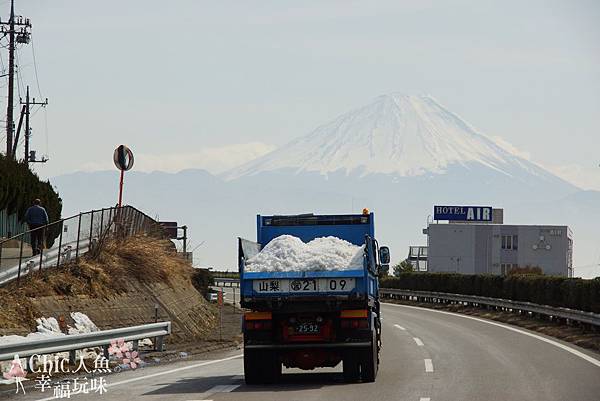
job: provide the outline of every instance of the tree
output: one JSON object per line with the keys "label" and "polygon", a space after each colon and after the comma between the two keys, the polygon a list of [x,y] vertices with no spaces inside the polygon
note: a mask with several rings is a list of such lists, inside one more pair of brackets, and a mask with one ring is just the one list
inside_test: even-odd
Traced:
{"label": "tree", "polygon": [[398,277],[401,273],[406,272],[411,272],[415,271],[413,266],[408,260],[404,260],[393,267],[393,272],[394,276]]}

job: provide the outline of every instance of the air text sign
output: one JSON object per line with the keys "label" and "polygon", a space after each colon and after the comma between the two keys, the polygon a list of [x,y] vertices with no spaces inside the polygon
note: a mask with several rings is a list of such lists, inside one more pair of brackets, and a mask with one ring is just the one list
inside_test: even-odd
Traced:
{"label": "air text sign", "polygon": [[434,220],[468,221],[481,222],[492,222],[492,207],[486,206],[434,206]]}

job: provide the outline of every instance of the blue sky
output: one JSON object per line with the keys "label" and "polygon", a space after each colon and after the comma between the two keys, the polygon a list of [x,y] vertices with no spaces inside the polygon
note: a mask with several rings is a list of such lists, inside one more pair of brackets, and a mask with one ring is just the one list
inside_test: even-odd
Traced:
{"label": "blue sky", "polygon": [[[89,2],[69,0],[17,0],[17,11],[33,19],[33,40],[42,95],[51,101],[47,111],[35,114],[33,146],[41,153],[49,152],[50,163],[36,167],[42,176],[52,176],[78,170],[111,168],[111,152],[118,143],[126,143],[137,153],[137,169],[174,171],[189,166],[219,171],[279,146],[348,110],[361,105],[384,93],[430,94],[486,134],[504,138],[534,160],[585,187],[600,189],[600,14],[598,1],[246,1],[242,2],[182,0],[163,2],[144,0]],[[23,84],[30,82],[37,97],[31,44],[18,51]],[[0,15],[7,18],[9,1],[0,1]]]}

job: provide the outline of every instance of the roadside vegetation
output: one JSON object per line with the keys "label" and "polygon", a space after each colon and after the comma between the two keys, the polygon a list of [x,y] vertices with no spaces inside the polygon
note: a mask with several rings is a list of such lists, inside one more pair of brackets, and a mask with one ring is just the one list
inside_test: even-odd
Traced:
{"label": "roadside vegetation", "polygon": [[591,280],[550,276],[535,274],[514,274],[506,276],[490,275],[470,275],[450,273],[426,273],[400,272],[398,277],[387,277],[380,280],[381,288],[393,288],[420,291],[428,291],[481,296],[506,299],[574,309],[591,312],[600,313],[600,278]]}
{"label": "roadside vegetation", "polygon": [[[16,334],[35,330],[35,319],[41,317],[42,313],[37,306],[40,298],[51,298],[59,302],[73,302],[83,298],[89,299],[90,309],[94,308],[94,300],[102,300],[116,297],[121,294],[128,294],[143,299],[154,305],[154,295],[149,287],[158,285],[183,291],[189,289],[194,293],[193,280],[195,270],[186,260],[178,255],[172,243],[168,240],[145,235],[140,235],[121,240],[110,239],[103,243],[101,250],[81,257],[77,263],[73,262],[41,272],[35,271],[21,278],[20,283],[12,282],[0,289],[0,334]],[[208,316],[214,314],[213,308],[201,299],[197,299],[205,308]],[[206,327],[214,325],[214,318],[210,317],[206,322]]]}
{"label": "roadside vegetation", "polygon": [[[62,200],[52,186],[49,181],[43,181],[23,163],[8,159],[4,156],[0,154],[0,210],[5,209],[8,215],[15,213],[22,222],[27,208],[31,206],[34,199],[39,198],[47,211],[50,221],[60,220],[62,208]],[[57,227],[49,230],[47,234],[47,241],[50,246],[54,239],[60,234]],[[3,227],[0,227],[0,237],[4,234]]]}

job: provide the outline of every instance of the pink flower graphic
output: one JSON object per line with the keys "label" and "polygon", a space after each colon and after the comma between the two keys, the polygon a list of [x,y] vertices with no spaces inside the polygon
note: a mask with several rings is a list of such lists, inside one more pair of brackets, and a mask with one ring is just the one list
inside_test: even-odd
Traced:
{"label": "pink flower graphic", "polygon": [[129,365],[132,369],[136,369],[142,361],[139,356],[138,352],[134,350],[132,351],[129,345],[125,343],[124,339],[123,338],[116,340],[112,340],[109,349],[108,348],[109,355],[113,355],[118,358],[122,358],[122,364]]}
{"label": "pink flower graphic", "polygon": [[118,358],[123,358],[123,353],[127,352],[129,351],[129,347],[125,343],[123,338],[121,338],[117,340],[111,340],[111,345],[108,350],[109,354],[110,355],[114,355]]}
{"label": "pink flower graphic", "polygon": [[136,369],[138,365],[142,362],[138,355],[138,351],[133,351],[131,352],[126,352],[125,355],[126,356],[123,360],[123,364],[128,364],[132,369]]}

